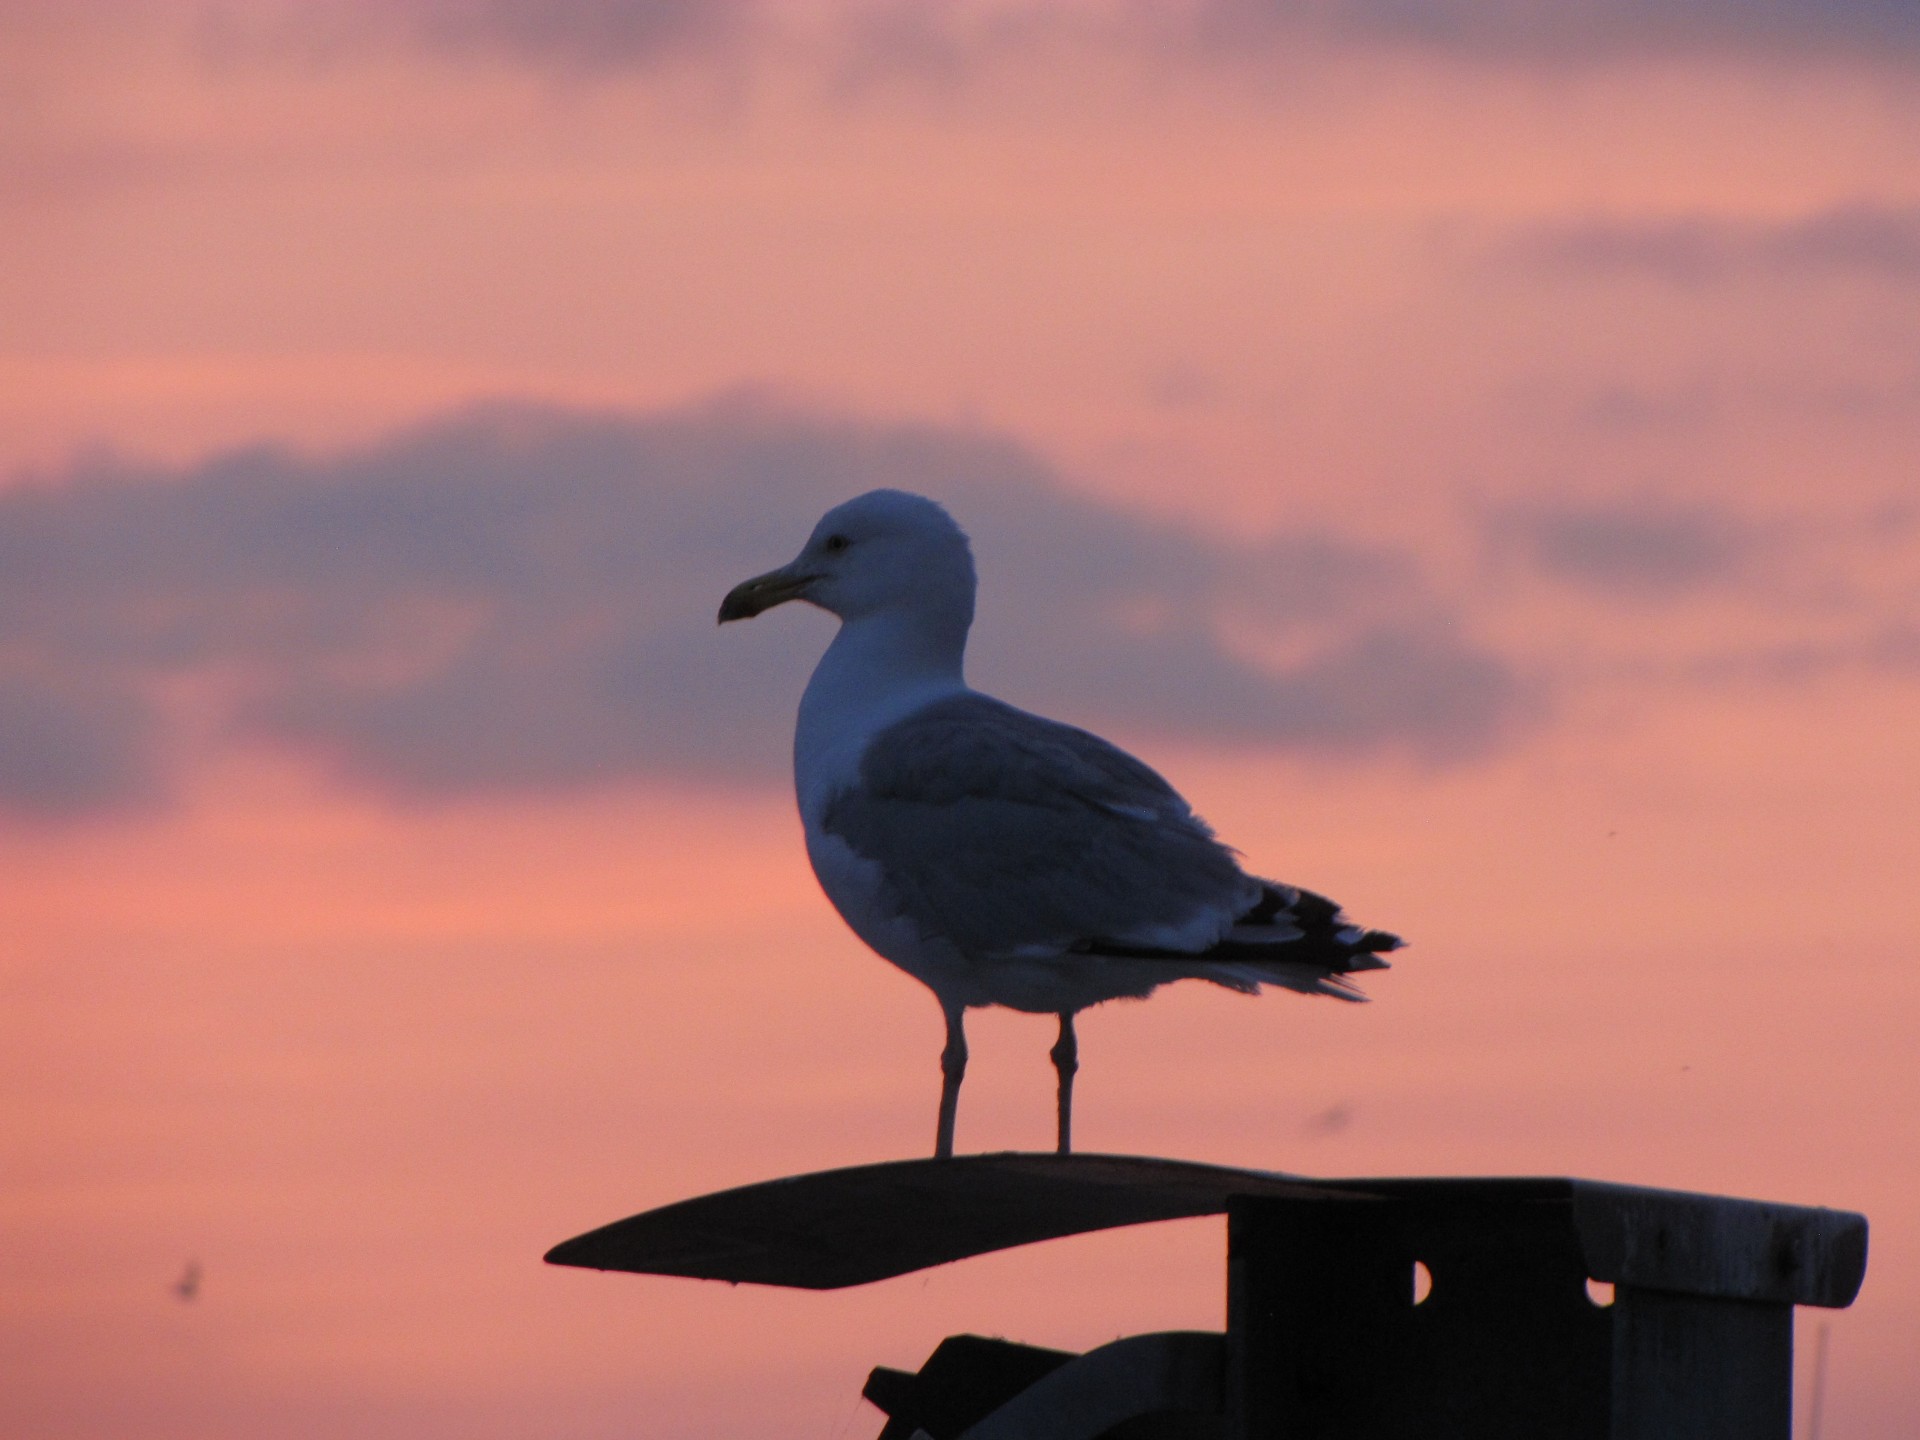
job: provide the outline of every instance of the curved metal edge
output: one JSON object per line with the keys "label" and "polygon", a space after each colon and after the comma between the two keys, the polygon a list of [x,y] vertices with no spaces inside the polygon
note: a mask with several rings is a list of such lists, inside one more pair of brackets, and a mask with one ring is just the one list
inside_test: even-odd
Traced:
{"label": "curved metal edge", "polygon": [[958,1440],[1091,1440],[1124,1421],[1157,1412],[1182,1412],[1217,1415],[1224,1409],[1225,1336],[1210,1332],[1170,1331],[1127,1337],[1097,1348],[1056,1369],[962,1433]]}

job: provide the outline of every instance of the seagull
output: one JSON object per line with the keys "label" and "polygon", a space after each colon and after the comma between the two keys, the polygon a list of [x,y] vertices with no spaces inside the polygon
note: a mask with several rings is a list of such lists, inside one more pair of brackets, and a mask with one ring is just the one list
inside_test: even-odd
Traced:
{"label": "seagull", "polygon": [[1115,998],[1141,998],[1172,980],[1199,979],[1251,994],[1270,984],[1312,995],[1364,1000],[1347,976],[1384,967],[1399,937],[1352,924],[1331,900],[1307,890],[1253,876],[1157,772],[1104,739],[970,689],[962,673],[977,584],[968,536],[936,501],[882,488],[830,509],[793,562],[738,584],[719,606],[719,623],[748,619],[789,601],[807,601],[842,622],[803,691],[793,744],[796,791],[810,863],[827,898],[863,943],[932,990],[946,1021],[935,1158],[951,1157],[959,1093],[967,1062],[964,1011],[993,1005],[1057,1017],[1057,1150],[1070,1152],[1077,1012]]}

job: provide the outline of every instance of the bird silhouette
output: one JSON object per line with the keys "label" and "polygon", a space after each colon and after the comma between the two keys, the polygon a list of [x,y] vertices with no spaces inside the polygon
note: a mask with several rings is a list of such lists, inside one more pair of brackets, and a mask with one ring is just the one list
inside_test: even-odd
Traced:
{"label": "bird silhouette", "polygon": [[1193,977],[1251,994],[1270,984],[1309,994],[1361,1000],[1348,975],[1385,966],[1398,937],[1352,924],[1326,897],[1249,874],[1161,775],[1103,739],[971,690],[962,673],[977,584],[967,536],[938,503],[898,490],[875,490],[828,511],[793,562],[735,586],[718,610],[721,623],[750,618],[791,600],[808,601],[842,621],[799,702],[794,771],[808,854],[826,895],[864,943],[933,990],[947,1022],[935,1156],[950,1156],[966,1052],[964,1010],[993,1004],[1057,1017],[1057,1149],[1070,1151],[1077,1012],[1113,998],[1145,996],[1166,982]]}

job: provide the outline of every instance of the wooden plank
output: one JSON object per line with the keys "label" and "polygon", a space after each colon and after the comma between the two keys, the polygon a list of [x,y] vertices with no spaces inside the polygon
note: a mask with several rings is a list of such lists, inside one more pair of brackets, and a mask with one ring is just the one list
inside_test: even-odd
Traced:
{"label": "wooden plank", "polygon": [[1320,1193],[1327,1187],[1287,1176],[1143,1157],[1006,1153],[855,1167],[751,1185],[661,1207],[565,1241],[545,1256],[551,1264],[826,1290],[856,1285],[1014,1246],[1119,1226],[1222,1213],[1232,1194]]}
{"label": "wooden plank", "polygon": [[1686,1294],[1839,1308],[1851,1304],[1863,1281],[1867,1262],[1868,1226],[1865,1217],[1848,1212],[1577,1180],[1572,1184],[1573,1217],[1591,1275],[1600,1280]]}
{"label": "wooden plank", "polygon": [[1236,1195],[1416,1201],[1425,1206],[1542,1206],[1578,1242],[1588,1276],[1681,1293],[1834,1306],[1849,1304],[1865,1275],[1867,1221],[1846,1212],[1545,1177],[1320,1179],[1148,1157],[1005,1153],[875,1164],[781,1179],[679,1202],[607,1225],[554,1247],[548,1262],[590,1268],[822,1289],[856,1285],[1027,1243],[1133,1224],[1222,1213]]}

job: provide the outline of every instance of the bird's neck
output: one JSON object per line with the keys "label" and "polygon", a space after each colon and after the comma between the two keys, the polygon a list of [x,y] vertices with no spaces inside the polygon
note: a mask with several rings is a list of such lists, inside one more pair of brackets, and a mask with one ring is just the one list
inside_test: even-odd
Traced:
{"label": "bird's neck", "polygon": [[910,612],[890,611],[844,621],[813,673],[801,700],[795,735],[795,771],[803,810],[852,779],[868,741],[880,730],[929,703],[967,689],[964,678],[965,625],[942,625]]}

